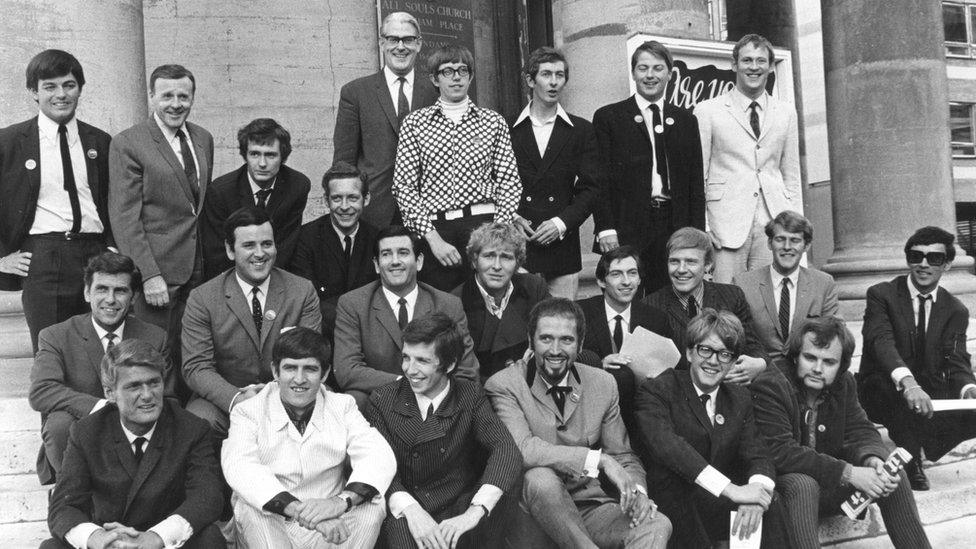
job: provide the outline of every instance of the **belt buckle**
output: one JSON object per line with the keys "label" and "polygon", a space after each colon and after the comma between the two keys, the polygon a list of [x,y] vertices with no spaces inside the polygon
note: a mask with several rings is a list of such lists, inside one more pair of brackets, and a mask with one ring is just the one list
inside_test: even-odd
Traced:
{"label": "belt buckle", "polygon": [[70,231],[66,231],[65,233],[64,231],[64,237],[66,241],[71,241],[75,234]]}

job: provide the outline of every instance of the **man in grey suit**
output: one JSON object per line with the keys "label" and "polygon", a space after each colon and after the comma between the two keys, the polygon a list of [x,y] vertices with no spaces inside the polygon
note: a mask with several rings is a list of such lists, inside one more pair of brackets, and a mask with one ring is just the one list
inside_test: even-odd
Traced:
{"label": "man in grey suit", "polygon": [[409,321],[436,311],[447,314],[455,323],[463,339],[464,350],[457,366],[456,378],[479,381],[479,364],[475,356],[460,298],[417,281],[417,274],[423,266],[424,256],[419,251],[419,243],[405,227],[392,225],[378,232],[374,252],[374,265],[380,279],[345,294],[339,298],[336,315],[334,365],[335,377],[341,390],[355,398],[360,409],[364,409],[369,395],[373,390],[399,379],[402,374],[402,331]]}
{"label": "man in grey suit", "polygon": [[774,360],[785,356],[787,339],[791,330],[809,317],[837,316],[838,296],[833,278],[827,273],[800,265],[801,258],[813,241],[813,225],[802,215],[794,211],[787,210],[780,213],[765,226],[767,245],[773,256],[772,263],[735,276],[732,282],[743,290],[752,315],[754,328],[770,359]]}
{"label": "man in grey suit", "polygon": [[119,252],[133,258],[144,279],[143,291],[133,304],[138,317],[167,330],[173,362],[178,364],[180,324],[188,293],[202,276],[201,246],[198,240],[198,218],[212,173],[214,148],[212,135],[201,127],[186,121],[194,101],[195,80],[191,72],[179,65],[161,65],[151,73],[149,85],[153,114],[149,119],[123,131],[113,139],[109,157],[110,182],[109,213],[112,226],[119,235],[116,241]]}
{"label": "man in grey suit", "polygon": [[201,285],[190,293],[183,322],[182,335],[183,354],[182,373],[193,394],[185,409],[210,422],[219,440],[226,437],[230,412],[235,405],[256,395],[273,377],[271,366],[272,349],[283,328],[301,326],[320,331],[321,317],[319,301],[311,282],[274,267],[277,252],[272,226],[266,209],[250,205],[233,212],[225,222],[225,246],[227,255],[235,267]]}
{"label": "man in grey suit", "polygon": [[396,204],[391,192],[395,156],[400,124],[408,112],[433,104],[437,97],[436,89],[423,77],[418,79],[414,67],[422,42],[418,21],[406,12],[393,12],[383,20],[379,44],[384,60],[384,67],[380,72],[354,80],[342,86],[334,133],[334,151],[333,164],[342,160],[355,166],[368,176],[366,187],[370,190],[371,200],[364,210],[363,219],[372,226],[382,229],[391,224],[400,222]]}
{"label": "man in grey suit", "polygon": [[[40,331],[39,349],[31,370],[29,400],[31,407],[42,414],[41,436],[43,443],[38,456],[37,471],[42,485],[54,482],[60,470],[68,439],[69,429],[76,421],[105,407],[106,401],[99,368],[106,349],[126,339],[139,339],[147,342],[165,357],[167,353],[167,338],[164,330],[128,315],[133,300],[141,285],[141,277],[132,260],[125,256],[106,251],[90,259],[84,271],[84,297],[92,312],[77,315]],[[164,376],[165,394],[170,397],[174,394],[175,376],[168,363]]]}
{"label": "man in grey suit", "polygon": [[[589,547],[666,548],[671,531],[670,519],[656,512],[656,505],[648,498],[644,468],[632,450],[619,408],[616,384],[612,376],[603,370],[574,363],[586,330],[584,313],[578,304],[562,298],[552,298],[538,303],[529,315],[528,330],[532,355],[495,374],[486,382],[485,389],[497,414],[512,434],[523,456],[525,467],[522,501],[541,530],[560,547]],[[525,546],[538,547],[541,541],[520,539]],[[536,533],[531,526],[523,535]]]}

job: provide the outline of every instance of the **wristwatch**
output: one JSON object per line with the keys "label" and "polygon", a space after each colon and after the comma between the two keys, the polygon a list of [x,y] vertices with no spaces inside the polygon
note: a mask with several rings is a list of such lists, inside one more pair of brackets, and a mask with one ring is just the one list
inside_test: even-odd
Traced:
{"label": "wristwatch", "polygon": [[340,499],[344,500],[346,503],[346,507],[344,513],[349,511],[353,506],[353,502],[352,498],[349,494],[341,493],[336,496]]}

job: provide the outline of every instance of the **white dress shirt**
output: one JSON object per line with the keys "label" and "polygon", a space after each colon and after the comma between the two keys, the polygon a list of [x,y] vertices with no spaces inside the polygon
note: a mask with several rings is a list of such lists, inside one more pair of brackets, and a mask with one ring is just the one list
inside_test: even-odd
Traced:
{"label": "white dress shirt", "polygon": [[[181,165],[185,168],[181,149],[180,140],[175,131],[161,121],[158,116],[154,113],[153,118],[159,128],[172,149]],[[200,163],[198,158],[186,122],[180,128],[184,134],[196,167],[197,176],[198,182],[200,178]]]}
{"label": "white dress shirt", "polygon": [[[408,294],[402,297],[406,300],[407,319],[409,323],[414,317],[414,311],[419,293],[419,286],[415,286]],[[381,286],[384,296],[390,305],[395,319],[398,315],[399,311],[399,304],[400,296],[389,290],[385,286]]]}
{"label": "white dress shirt", "polygon": [[[630,304],[622,311],[618,313],[614,310],[606,300],[604,300],[605,310],[607,321],[609,331],[611,335],[611,341],[615,329],[616,323],[615,316],[619,315],[622,317],[621,324],[623,335],[622,343],[626,341],[630,334],[631,312],[632,308]],[[616,353],[621,350],[616,349]]]}
{"label": "white dress shirt", "polygon": [[[235,272],[235,278],[243,293],[249,309],[251,308],[251,302],[255,285],[245,281]],[[257,285],[258,291],[258,299],[261,305],[261,309],[263,313],[266,312],[266,303],[270,282],[270,276],[268,276],[261,284]]]}
{"label": "white dress shirt", "polygon": [[[400,83],[399,78],[389,67],[384,66],[383,70],[394,109],[395,113],[398,105],[398,99]],[[406,98],[409,106],[412,107],[412,94],[415,81],[416,71],[411,69],[409,73],[404,76],[405,81],[403,87]],[[397,113],[398,117],[401,114]]]}
{"label": "white dress shirt", "polygon": [[[269,191],[273,191],[275,187],[276,179],[271,182],[272,183],[265,188],[263,188],[255,182],[250,173],[248,173],[248,180],[251,192],[251,195],[254,205],[257,206],[259,202],[257,192],[263,189]],[[270,199],[270,193],[269,196],[266,200],[266,204]]]}
{"label": "white dress shirt", "polygon": [[783,280],[790,280],[789,326],[792,326],[793,320],[795,313],[799,270],[799,266],[791,273],[785,277],[778,272],[773,266],[769,266],[776,310],[778,315],[781,298]]}

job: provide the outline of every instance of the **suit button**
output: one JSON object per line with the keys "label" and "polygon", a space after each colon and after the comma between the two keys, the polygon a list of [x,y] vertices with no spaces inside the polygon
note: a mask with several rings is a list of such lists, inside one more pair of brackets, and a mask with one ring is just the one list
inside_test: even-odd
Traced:
{"label": "suit button", "polygon": [[826,428],[827,427],[823,424],[819,424],[817,430],[821,433],[825,432]]}
{"label": "suit button", "polygon": [[531,196],[527,196],[525,199],[526,202],[530,202],[532,201],[532,197]]}
{"label": "suit button", "polygon": [[548,196],[548,201],[551,202],[555,201],[554,200],[554,197],[550,196],[549,198]]}
{"label": "suit button", "polygon": [[757,144],[756,147],[757,150],[761,148],[761,146]]}
{"label": "suit button", "polygon": [[321,288],[320,286],[320,291],[323,292],[325,292],[325,288],[323,285]]}
{"label": "suit button", "polygon": [[752,195],[755,197],[758,197],[758,192],[756,192]]}
{"label": "suit button", "polygon": [[419,459],[419,457],[420,457],[418,452],[414,452],[413,454],[413,458],[415,459]]}
{"label": "suit button", "polygon": [[440,453],[444,454],[446,451],[446,449],[442,447],[439,449]]}
{"label": "suit button", "polygon": [[756,171],[757,174],[760,174],[761,172],[760,168],[759,170],[758,168]]}

